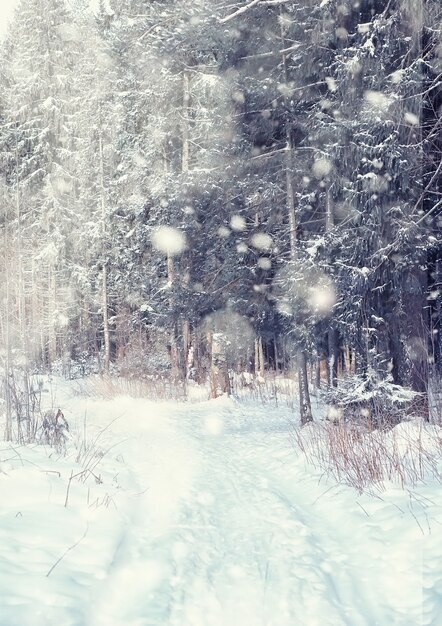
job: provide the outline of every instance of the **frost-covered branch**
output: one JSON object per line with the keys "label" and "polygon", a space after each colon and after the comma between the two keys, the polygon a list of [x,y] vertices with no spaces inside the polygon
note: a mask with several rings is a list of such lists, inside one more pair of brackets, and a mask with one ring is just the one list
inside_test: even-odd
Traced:
{"label": "frost-covered branch", "polygon": [[255,6],[259,4],[267,6],[276,6],[284,4],[288,2],[288,0],[253,0],[249,3],[241,7],[233,13],[225,17],[220,19],[220,23],[226,23],[235,18],[241,15],[249,10]]}

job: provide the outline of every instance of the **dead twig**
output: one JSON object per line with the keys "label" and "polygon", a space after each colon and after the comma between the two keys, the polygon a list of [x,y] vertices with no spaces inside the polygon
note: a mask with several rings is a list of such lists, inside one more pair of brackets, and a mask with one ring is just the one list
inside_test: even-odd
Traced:
{"label": "dead twig", "polygon": [[65,550],[65,551],[59,558],[51,567],[45,577],[49,577],[57,565],[64,559],[67,554],[81,543],[86,536],[88,532],[89,528],[89,524],[87,524],[85,531],[81,538],[76,542]]}

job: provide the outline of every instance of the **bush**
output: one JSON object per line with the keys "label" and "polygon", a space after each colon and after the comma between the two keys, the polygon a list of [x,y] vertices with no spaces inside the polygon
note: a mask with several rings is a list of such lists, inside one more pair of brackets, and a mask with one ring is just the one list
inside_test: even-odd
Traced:
{"label": "bush", "polygon": [[332,421],[370,421],[373,427],[390,427],[402,421],[407,413],[414,412],[424,412],[425,408],[419,405],[425,401],[422,395],[411,390],[395,384],[387,379],[379,379],[374,373],[366,376],[354,375],[342,380],[339,386],[322,392],[322,396],[329,408],[327,417]]}
{"label": "bush", "polygon": [[40,441],[55,448],[58,453],[64,453],[66,450],[66,443],[69,430],[69,425],[62,412],[59,408],[57,412],[51,411],[47,411],[43,414],[43,418],[40,433]]}

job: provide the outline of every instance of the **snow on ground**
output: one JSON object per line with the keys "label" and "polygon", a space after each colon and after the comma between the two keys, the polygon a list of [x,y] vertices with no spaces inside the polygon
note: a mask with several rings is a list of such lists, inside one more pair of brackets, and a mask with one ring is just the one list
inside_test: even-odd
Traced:
{"label": "snow on ground", "polygon": [[321,479],[293,446],[293,415],[287,407],[260,406],[223,399],[192,404],[149,401],[125,397],[107,401],[71,396],[59,385],[58,400],[73,427],[66,457],[40,446],[17,447],[4,443],[0,453],[0,626],[440,626],[442,622],[442,487],[430,481],[408,493],[390,483],[378,496],[357,494],[353,489]]}

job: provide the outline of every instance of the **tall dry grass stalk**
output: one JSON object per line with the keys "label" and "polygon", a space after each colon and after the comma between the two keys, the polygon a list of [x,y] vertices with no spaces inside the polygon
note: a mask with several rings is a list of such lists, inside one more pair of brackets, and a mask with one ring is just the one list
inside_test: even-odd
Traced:
{"label": "tall dry grass stalk", "polygon": [[404,488],[413,487],[431,478],[442,483],[442,428],[419,421],[404,423],[390,430],[371,430],[368,425],[341,422],[335,423],[314,423],[294,431],[294,441],[309,463],[334,480],[352,486],[360,492],[382,490],[386,481],[390,481]]}
{"label": "tall dry grass stalk", "polygon": [[107,376],[97,376],[81,380],[77,382],[77,391],[78,395],[108,399],[112,399],[118,396],[128,396],[136,398],[144,398],[158,400],[181,400],[185,399],[185,390],[184,385],[178,384],[173,384],[169,381],[165,379],[137,379]]}

